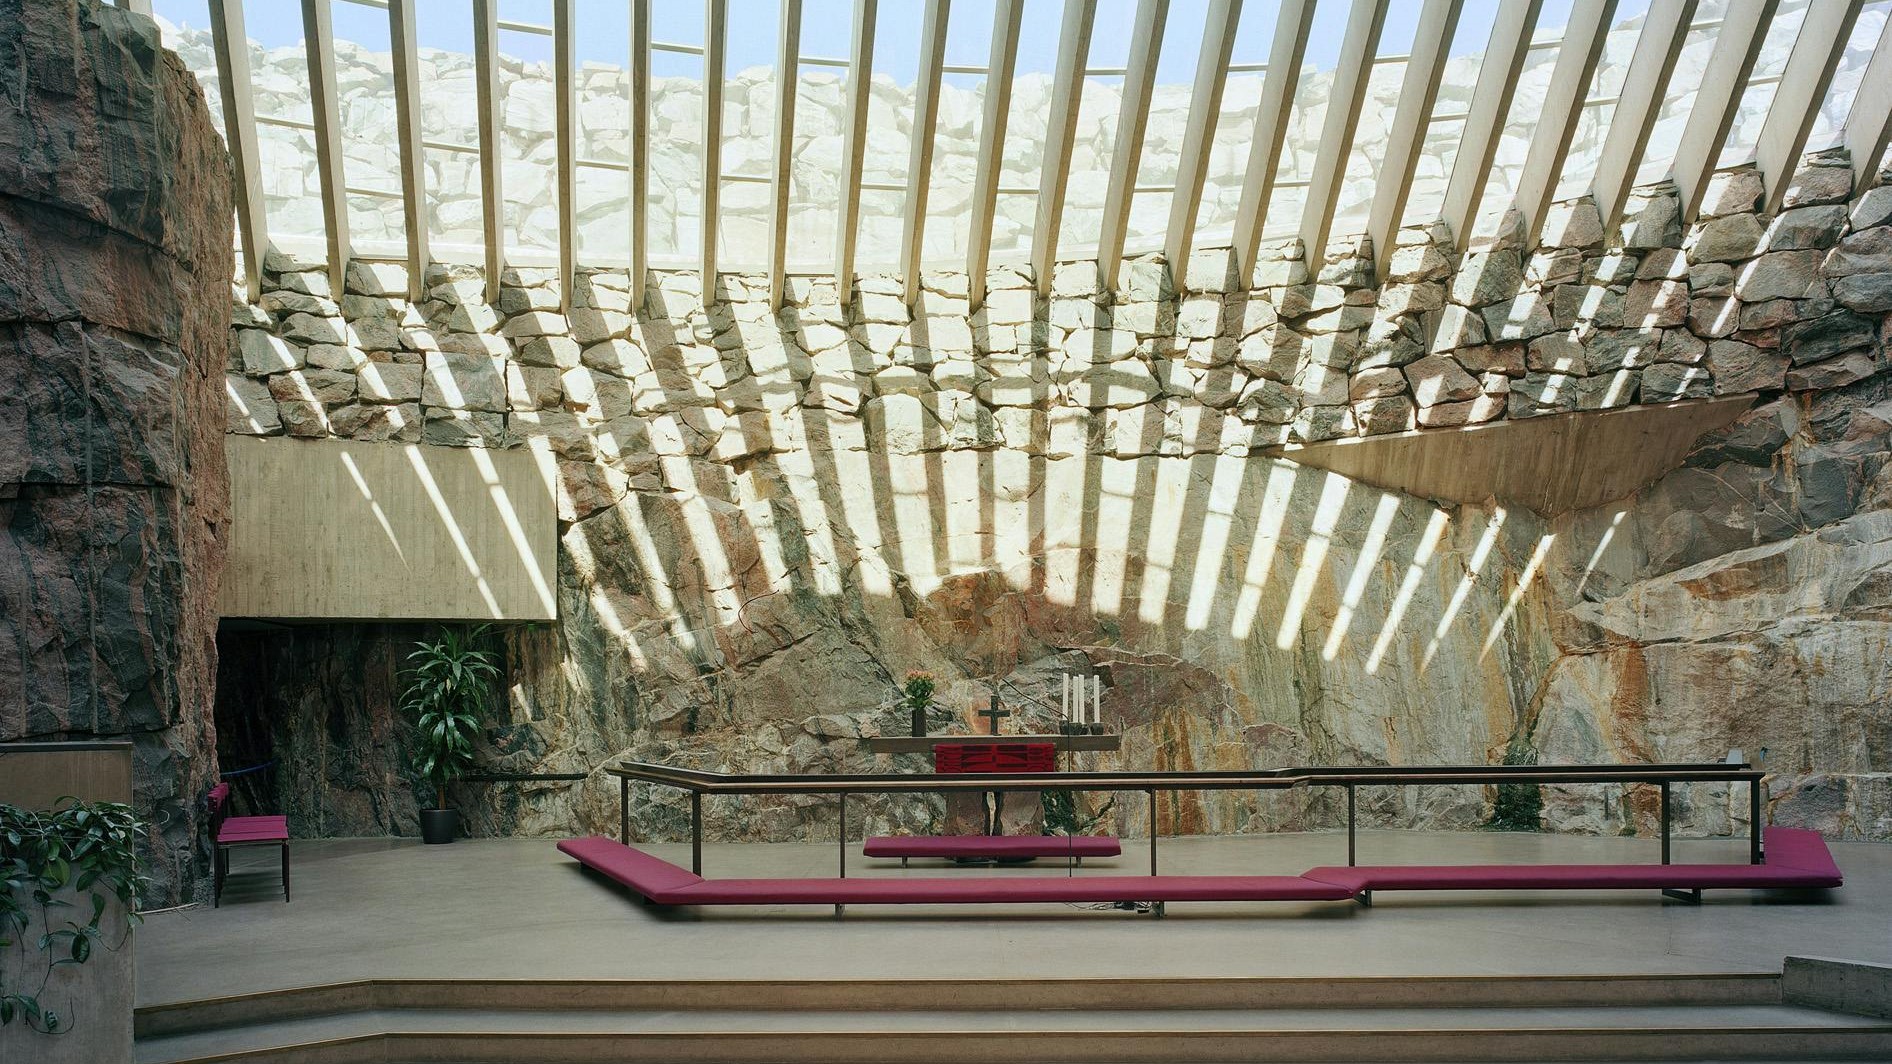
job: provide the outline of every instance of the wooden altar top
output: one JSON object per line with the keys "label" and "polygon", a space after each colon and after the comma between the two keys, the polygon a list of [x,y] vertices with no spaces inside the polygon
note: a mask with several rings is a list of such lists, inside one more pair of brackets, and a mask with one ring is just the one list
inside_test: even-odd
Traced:
{"label": "wooden altar top", "polygon": [[1119,749],[1121,736],[1117,734],[1093,735],[966,734],[962,735],[896,736],[870,737],[866,739],[869,750],[875,753],[928,753],[938,744],[985,745],[1004,743],[1033,743],[1054,745],[1060,752],[1096,752],[1115,751]]}

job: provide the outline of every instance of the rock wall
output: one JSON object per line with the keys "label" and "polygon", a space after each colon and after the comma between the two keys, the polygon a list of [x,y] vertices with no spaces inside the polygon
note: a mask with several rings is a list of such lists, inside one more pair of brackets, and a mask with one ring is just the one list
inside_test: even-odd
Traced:
{"label": "rock wall", "polygon": [[[941,675],[942,726],[967,727],[995,677],[1027,723],[1050,724],[1061,669],[1103,676],[1105,713],[1126,743],[1098,767],[1230,767],[1282,763],[1692,759],[1767,746],[1778,769],[1777,816],[1884,838],[1885,659],[1877,653],[1879,474],[1888,447],[1879,399],[1892,286],[1892,188],[1851,201],[1845,158],[1810,156],[1777,219],[1757,218],[1758,176],[1733,170],[1713,183],[1704,221],[1684,235],[1667,188],[1642,189],[1624,247],[1607,247],[1590,203],[1560,205],[1544,246],[1525,257],[1510,233],[1479,245],[1457,266],[1436,233],[1408,231],[1385,284],[1371,284],[1364,248],[1342,246],[1312,270],[1293,245],[1274,250],[1253,290],[1174,295],[1159,262],[1134,260],[1106,293],[1089,263],[1062,264],[1045,301],[1016,270],[996,270],[987,306],[968,314],[963,276],[930,274],[912,311],[891,279],[871,276],[846,310],[828,281],[792,279],[788,308],[772,314],[760,279],[726,274],[706,307],[693,274],[654,274],[651,306],[633,315],[622,273],[583,271],[567,313],[548,273],[510,270],[494,306],[469,268],[435,266],[424,302],[409,305],[400,268],[357,262],[339,299],[318,268],[275,255],[259,305],[237,304],[230,351],[230,431],[539,449],[557,469],[561,546],[558,624],[503,634],[509,674],[488,757],[501,771],[592,772],[585,783],[483,784],[463,795],[481,831],[551,833],[614,827],[617,789],[594,769],[619,755],[746,771],[870,770],[862,736],[903,730],[891,686],[911,667]],[[1553,522],[1500,506],[1444,508],[1265,455],[1275,444],[1757,391],[1760,410],[1634,499]],[[226,636],[226,690],[258,693],[225,716],[286,759],[275,797],[330,833],[412,831],[414,794],[392,708],[405,627]],[[1317,793],[1165,798],[1165,831],[1234,831],[1335,824],[1335,798]],[[712,802],[719,836],[774,839],[833,832],[829,802]],[[1462,789],[1373,793],[1366,813],[1388,824],[1472,825],[1490,819],[1494,794]],[[1644,830],[1654,823],[1650,794],[1551,793],[1543,822],[1569,831]],[[1845,548],[1824,600],[1695,570],[1755,572],[1754,548],[1790,556]],[[1741,829],[1746,798],[1720,789],[1679,795],[1689,830]],[[899,798],[867,809],[867,829],[926,828],[943,815],[937,803]],[[677,795],[639,794],[637,830],[659,837],[682,822]],[[1759,640],[1780,674],[1721,662]],[[1112,810],[1121,830],[1142,831],[1141,806]],[[1725,616],[1705,628],[1697,584]]]}
{"label": "rock wall", "polygon": [[208,868],[198,809],[217,768],[212,718],[217,588],[227,499],[220,378],[228,336],[227,283],[233,264],[228,162],[196,81],[174,55],[162,49],[152,21],[84,0],[0,0],[0,174],[0,741],[128,736],[136,741],[135,805],[148,825],[145,868],[154,880],[148,906],[188,900]]}

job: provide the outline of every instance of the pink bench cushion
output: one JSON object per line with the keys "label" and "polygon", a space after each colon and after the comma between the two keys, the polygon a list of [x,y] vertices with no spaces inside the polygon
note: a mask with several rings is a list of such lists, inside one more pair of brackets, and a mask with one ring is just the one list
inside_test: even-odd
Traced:
{"label": "pink bench cushion", "polygon": [[603,836],[592,836],[559,842],[558,849],[596,871],[659,904],[676,904],[682,902],[676,895],[683,889],[705,882],[700,876],[671,863]]}
{"label": "pink bench cushion", "polygon": [[647,853],[599,836],[558,843],[559,850],[658,904],[857,904],[879,903],[940,904],[1008,902],[1217,901],[1276,900],[1346,900],[1353,895],[1346,888],[1289,876],[1007,876],[847,879],[705,879]]}
{"label": "pink bench cushion", "polygon": [[1599,889],[1805,888],[1836,887],[1843,881],[1819,833],[1794,829],[1768,828],[1764,835],[1769,859],[1767,864],[1667,864],[1388,866],[1317,867],[1303,874],[1310,879],[1343,886],[1354,892],[1369,890]]}
{"label": "pink bench cushion", "polygon": [[968,835],[964,836],[915,836],[871,837],[863,845],[864,855],[872,857],[1102,857],[1121,855],[1121,844],[1117,838],[1086,836],[1005,836]]}
{"label": "pink bench cushion", "polygon": [[248,817],[226,817],[218,828],[217,841],[224,844],[242,842],[286,841],[288,837],[287,816],[252,816]]}
{"label": "pink bench cushion", "polygon": [[981,876],[969,877],[707,880],[672,894],[677,902],[692,904],[958,904],[1013,902],[1041,902],[1345,900],[1353,894],[1344,888],[1290,876]]}

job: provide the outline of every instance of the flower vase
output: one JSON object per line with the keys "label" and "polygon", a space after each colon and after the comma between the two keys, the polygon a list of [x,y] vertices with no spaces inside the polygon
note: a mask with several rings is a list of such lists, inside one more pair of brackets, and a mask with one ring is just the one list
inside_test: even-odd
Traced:
{"label": "flower vase", "polygon": [[927,725],[925,717],[925,706],[910,706],[910,719],[911,733],[913,737],[923,737],[927,735]]}

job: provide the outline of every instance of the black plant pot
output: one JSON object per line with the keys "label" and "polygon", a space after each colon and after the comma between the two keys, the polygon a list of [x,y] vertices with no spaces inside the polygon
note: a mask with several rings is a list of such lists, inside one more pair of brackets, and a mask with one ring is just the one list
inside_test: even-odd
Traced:
{"label": "black plant pot", "polygon": [[425,809],[420,811],[421,834],[425,844],[433,845],[452,843],[457,836],[459,829],[459,813],[453,809]]}

